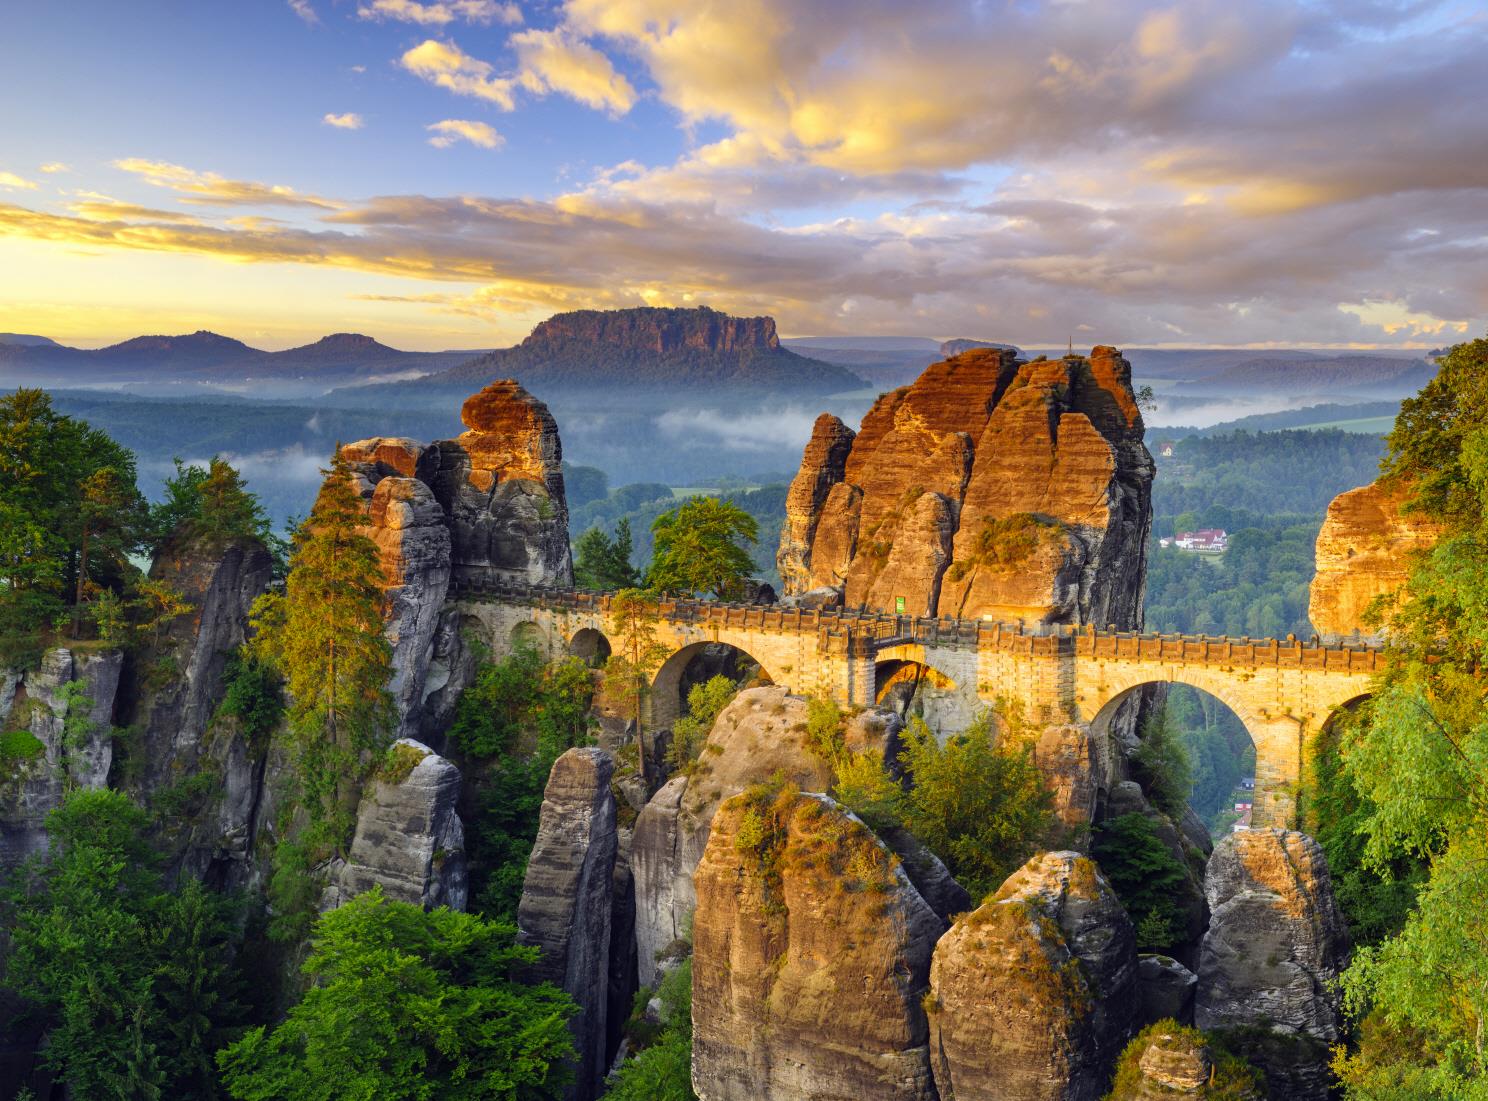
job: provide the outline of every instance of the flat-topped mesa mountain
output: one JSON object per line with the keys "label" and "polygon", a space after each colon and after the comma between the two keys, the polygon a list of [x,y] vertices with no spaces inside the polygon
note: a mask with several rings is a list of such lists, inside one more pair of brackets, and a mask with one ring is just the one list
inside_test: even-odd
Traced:
{"label": "flat-topped mesa mountain", "polygon": [[791,352],[780,345],[773,317],[736,318],[706,307],[680,308],[643,307],[610,311],[587,310],[558,314],[539,324],[521,344],[489,353],[418,382],[417,387],[443,386],[464,388],[508,376],[545,392],[621,386],[631,389],[718,388],[776,394],[798,392],[825,393],[862,389],[866,383],[845,369]]}
{"label": "flat-topped mesa mountain", "polygon": [[1095,347],[1090,355],[1022,361],[1011,350],[975,348],[928,367],[914,383],[879,397],[856,434],[830,413],[819,417],[790,491],[777,561],[787,596],[819,605],[859,606],[920,615],[1140,627],[1154,465],[1142,441],[1143,423],[1131,384],[1130,365],[1114,347]]}
{"label": "flat-topped mesa mountain", "polygon": [[939,350],[941,356],[948,358],[975,349],[990,349],[1010,351],[1021,356],[1021,352],[1015,345],[970,338],[955,338],[940,343]]}

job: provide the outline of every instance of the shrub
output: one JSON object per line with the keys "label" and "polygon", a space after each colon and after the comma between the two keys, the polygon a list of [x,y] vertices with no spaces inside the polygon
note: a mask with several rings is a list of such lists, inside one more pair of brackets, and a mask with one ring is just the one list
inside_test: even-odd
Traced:
{"label": "shrub", "polygon": [[1185,867],[1160,840],[1152,823],[1144,814],[1133,812],[1102,823],[1095,831],[1093,854],[1136,927],[1138,947],[1144,950],[1166,950],[1182,939],[1184,917],[1174,900],[1177,892],[1187,879]]}
{"label": "shrub", "polygon": [[696,760],[718,716],[739,692],[739,685],[720,674],[701,684],[693,686],[688,693],[689,713],[673,725],[669,757],[674,769],[686,769]]}
{"label": "shrub", "polygon": [[1228,1051],[1214,1038],[1196,1029],[1183,1026],[1170,1019],[1157,1022],[1145,1028],[1126,1046],[1117,1064],[1115,1077],[1106,1101],[1136,1101],[1149,1095],[1140,1063],[1143,1054],[1154,1040],[1165,1038],[1169,1044],[1190,1049],[1207,1048],[1212,1061],[1211,1077],[1201,1094],[1208,1101],[1257,1101],[1266,1096],[1264,1075],[1240,1057]]}

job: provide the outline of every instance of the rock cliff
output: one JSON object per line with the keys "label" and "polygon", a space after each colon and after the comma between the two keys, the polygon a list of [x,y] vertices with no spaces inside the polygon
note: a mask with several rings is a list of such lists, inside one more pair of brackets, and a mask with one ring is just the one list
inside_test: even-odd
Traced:
{"label": "rock cliff", "polygon": [[0,873],[7,872],[28,857],[46,851],[45,816],[60,805],[65,791],[72,787],[101,788],[107,784],[113,753],[113,718],[123,662],[122,652],[60,647],[45,652],[37,669],[23,673],[0,671],[0,729],[7,731],[5,773],[0,779]]}
{"label": "rock cliff", "polygon": [[[712,819],[720,803],[750,786],[778,775],[806,791],[825,791],[832,781],[831,771],[806,745],[807,701],[778,686],[742,690],[717,717],[691,776],[673,778],[643,807],[636,822],[631,864],[635,879],[637,951],[640,983],[654,983],[656,959],[681,934],[696,904],[692,875],[707,846]],[[854,749],[885,748],[900,727],[896,717],[872,710],[853,717],[845,736]]]}
{"label": "rock cliff", "polygon": [[959,919],[936,946],[931,971],[930,1013],[932,1064],[940,1097],[964,1101],[1093,1101],[1103,1096],[1113,1063],[1131,1031],[1135,1009],[1137,964],[1133,929],[1113,891],[1090,860],[1071,851],[1036,855],[977,910]]}
{"label": "rock cliff", "polygon": [[1347,960],[1347,929],[1335,899],[1324,854],[1316,841],[1297,831],[1263,829],[1237,832],[1218,843],[1210,859],[1205,883],[1212,917],[1201,945],[1195,1023],[1202,1030],[1260,1025],[1282,1037],[1251,1056],[1266,1072],[1273,1097],[1324,1098],[1328,1095],[1327,1046],[1339,1039],[1341,1020],[1337,979]]}
{"label": "rock cliff", "polygon": [[1342,493],[1331,502],[1316,542],[1316,573],[1310,590],[1309,617],[1315,629],[1329,642],[1356,635],[1371,635],[1377,629],[1364,625],[1364,615],[1376,597],[1392,595],[1408,578],[1413,554],[1429,549],[1441,535],[1440,526],[1419,515],[1401,511],[1409,495],[1409,487],[1378,482]]}
{"label": "rock cliff", "polygon": [[596,1096],[606,1067],[607,1025],[612,910],[617,842],[615,802],[610,786],[615,764],[605,751],[595,748],[570,749],[555,762],[544,793],[537,839],[529,860],[518,915],[519,939],[541,950],[533,975],[567,991],[580,1008],[569,1024],[575,1048],[575,1078],[565,1095],[568,1101],[589,1101]]}
{"label": "rock cliff", "polygon": [[418,742],[404,738],[393,745],[380,772],[375,774],[363,793],[349,856],[323,902],[328,909],[379,885],[388,898],[433,908],[441,905],[463,911],[469,898],[463,825],[456,810],[462,777],[455,765]]}
{"label": "rock cliff", "polygon": [[1089,356],[1021,362],[1013,351],[977,347],[929,367],[914,383],[878,398],[855,435],[833,417],[819,418],[790,491],[778,560],[786,595],[896,611],[902,598],[905,613],[1140,626],[1153,463],[1142,442],[1143,425],[1130,382],[1130,366],[1116,349],[1097,346]]}
{"label": "rock cliff", "polygon": [[782,790],[752,790],[720,806],[696,880],[698,897],[693,960],[693,1086],[701,1101],[857,1101],[932,1101],[937,1097],[930,1070],[927,1026],[922,1005],[934,942],[945,926],[914,889],[899,864],[865,826],[826,796],[802,795],[788,787]]}

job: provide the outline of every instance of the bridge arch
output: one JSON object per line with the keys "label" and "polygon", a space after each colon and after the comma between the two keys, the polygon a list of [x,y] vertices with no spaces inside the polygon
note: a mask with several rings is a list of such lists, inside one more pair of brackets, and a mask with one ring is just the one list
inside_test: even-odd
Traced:
{"label": "bridge arch", "polygon": [[[656,730],[667,729],[686,712],[688,692],[693,685],[709,678],[715,668],[724,675],[748,676],[750,669],[756,670],[754,679],[767,683],[774,683],[774,677],[756,657],[743,647],[722,639],[709,639],[682,646],[664,661],[653,678],[649,700],[650,727]],[[693,668],[695,663],[702,663],[704,669]],[[730,672],[730,658],[733,663],[732,667],[738,674]]]}
{"label": "bridge arch", "polygon": [[974,720],[980,705],[960,679],[944,668],[920,644],[906,644],[883,649],[876,656],[874,670],[874,703],[889,708],[906,717],[913,715],[919,717],[938,735],[945,736],[963,729]]}
{"label": "bridge arch", "polygon": [[599,628],[583,627],[574,633],[567,646],[568,655],[582,659],[590,668],[600,668],[611,655],[612,647],[608,638]]}
{"label": "bridge arch", "polygon": [[548,633],[534,620],[525,620],[513,625],[508,639],[510,652],[522,649],[531,649],[547,657],[550,649]]}

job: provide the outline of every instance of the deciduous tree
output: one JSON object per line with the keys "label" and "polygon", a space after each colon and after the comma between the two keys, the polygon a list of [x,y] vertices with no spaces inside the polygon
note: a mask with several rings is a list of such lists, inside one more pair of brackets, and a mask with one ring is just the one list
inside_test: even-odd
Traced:
{"label": "deciduous tree", "polygon": [[720,599],[739,599],[755,567],[744,545],[758,541],[758,527],[755,519],[731,501],[700,493],[672,512],[664,513],[653,522],[654,554],[646,579],[648,588],[661,591],[710,594]]}

